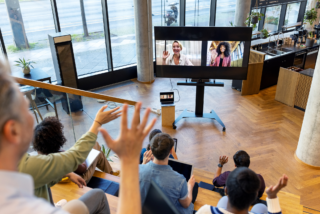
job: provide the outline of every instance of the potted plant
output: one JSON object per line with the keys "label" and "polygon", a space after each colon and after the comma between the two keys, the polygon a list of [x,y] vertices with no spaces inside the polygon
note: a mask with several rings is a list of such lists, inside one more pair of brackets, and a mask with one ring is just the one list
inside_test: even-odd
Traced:
{"label": "potted plant", "polygon": [[261,32],[261,38],[265,39],[268,38],[269,34],[269,32],[265,29],[263,29],[259,32]]}
{"label": "potted plant", "polygon": [[18,63],[16,65],[16,66],[21,67],[23,71],[24,74],[26,75],[30,73],[30,67],[33,68],[35,68],[31,65],[33,64],[37,64],[35,62],[28,60],[23,59],[25,58],[21,59],[19,57],[19,60],[14,62]]}
{"label": "potted plant", "polygon": [[259,21],[262,19],[260,18],[264,16],[264,14],[257,12],[252,12],[251,15],[248,16],[245,22],[245,23],[248,27],[251,23],[254,30],[255,29],[258,22]]}
{"label": "potted plant", "polygon": [[306,47],[313,47],[315,39],[314,40],[314,35],[312,30],[311,32],[309,32],[308,38],[306,40],[306,45],[305,43]]}
{"label": "potted plant", "polygon": [[312,27],[315,20],[316,22],[317,16],[317,10],[314,8],[310,9],[312,10],[307,10],[304,17],[304,21],[308,22]]}
{"label": "potted plant", "polygon": [[320,8],[320,0],[317,0],[316,5],[315,9],[316,7],[317,9]]}

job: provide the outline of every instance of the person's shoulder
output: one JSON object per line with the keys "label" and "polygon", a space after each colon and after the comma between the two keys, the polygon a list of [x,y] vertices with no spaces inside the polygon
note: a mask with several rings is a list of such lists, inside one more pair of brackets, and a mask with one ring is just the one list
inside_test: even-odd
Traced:
{"label": "person's shoulder", "polygon": [[53,207],[53,206],[43,199],[41,199],[37,198],[33,196],[31,197],[21,197],[11,198],[11,200],[10,201],[6,201],[6,203],[0,203],[1,207],[1,211],[4,213],[11,214],[20,213],[23,209],[23,213],[44,214],[53,214],[51,213],[58,214],[66,214],[68,213],[63,210],[58,208]]}
{"label": "person's shoulder", "polygon": [[196,213],[197,214],[211,214],[215,212],[213,212],[214,210],[216,208],[209,205],[205,205],[201,207]]}

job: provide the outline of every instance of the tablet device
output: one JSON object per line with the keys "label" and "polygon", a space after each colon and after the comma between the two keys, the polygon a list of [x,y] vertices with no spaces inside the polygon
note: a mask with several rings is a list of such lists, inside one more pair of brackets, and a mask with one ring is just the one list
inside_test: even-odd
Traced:
{"label": "tablet device", "polygon": [[87,159],[85,161],[86,167],[87,165],[87,171],[88,169],[96,159],[100,153],[101,152],[95,149],[92,149],[87,157]]}
{"label": "tablet device", "polygon": [[188,182],[192,175],[193,171],[193,165],[173,159],[169,158],[169,162],[168,165],[172,167],[172,169],[180,174],[181,174],[186,178],[187,182]]}

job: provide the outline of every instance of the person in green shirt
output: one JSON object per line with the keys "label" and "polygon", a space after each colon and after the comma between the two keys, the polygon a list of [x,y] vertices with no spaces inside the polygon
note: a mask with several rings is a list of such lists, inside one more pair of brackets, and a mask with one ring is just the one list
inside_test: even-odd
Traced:
{"label": "person in green shirt", "polygon": [[25,154],[20,161],[18,168],[19,172],[31,175],[34,181],[34,192],[35,196],[45,199],[50,202],[50,198],[48,188],[53,186],[69,173],[75,171],[79,164],[83,163],[94,146],[97,140],[98,129],[103,125],[117,118],[121,115],[121,111],[118,111],[120,107],[107,111],[104,110],[108,107],[104,105],[98,112],[92,125],[88,132],[83,135],[70,149],[64,152],[51,154],[47,155],[42,155],[30,156],[29,154]]}

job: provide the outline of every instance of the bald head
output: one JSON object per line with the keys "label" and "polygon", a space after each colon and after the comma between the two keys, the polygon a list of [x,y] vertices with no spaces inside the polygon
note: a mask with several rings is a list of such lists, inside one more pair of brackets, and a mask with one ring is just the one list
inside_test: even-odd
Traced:
{"label": "bald head", "polygon": [[0,170],[16,171],[19,162],[21,158],[27,151],[30,145],[32,139],[33,133],[34,120],[33,116],[29,110],[29,101],[24,98],[24,95],[20,91],[16,83],[10,75],[10,68],[8,62],[0,59]]}
{"label": "bald head", "polygon": [[[18,120],[19,118],[19,109],[18,107],[20,103],[19,96],[20,91],[18,91],[14,81],[10,74],[10,67],[8,62],[4,59],[0,59],[0,138],[1,138],[3,131],[4,124],[10,119],[14,119]],[[1,148],[1,140],[0,142],[0,150]]]}

